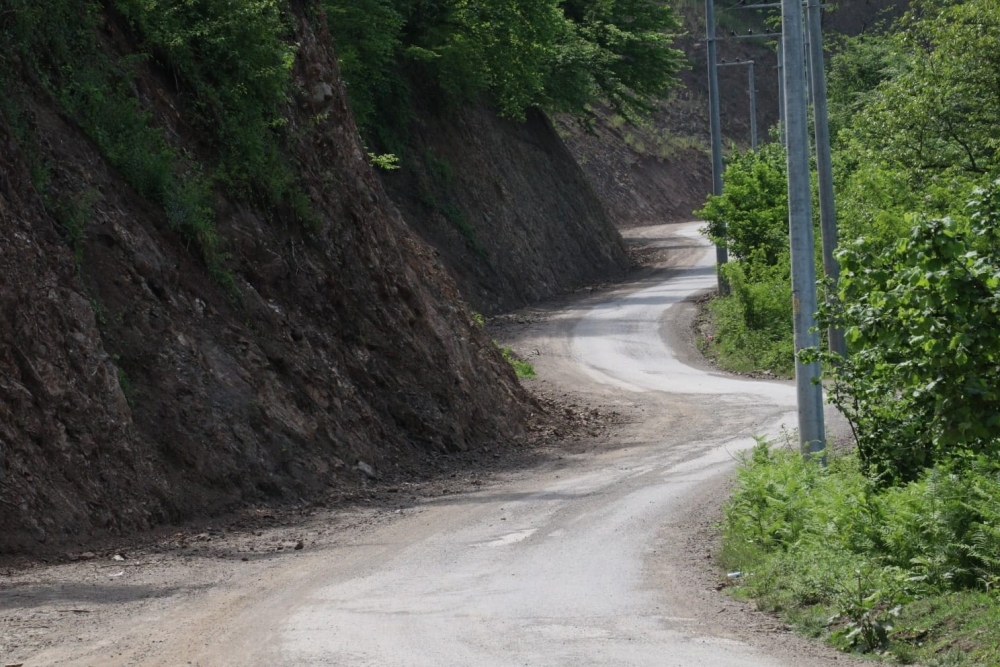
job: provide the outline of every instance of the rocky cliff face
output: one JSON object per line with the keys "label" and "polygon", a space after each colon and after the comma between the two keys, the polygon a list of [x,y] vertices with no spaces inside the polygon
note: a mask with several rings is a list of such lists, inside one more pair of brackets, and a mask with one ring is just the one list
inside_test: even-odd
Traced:
{"label": "rocky cliff face", "polygon": [[629,264],[622,240],[607,214],[606,209],[548,119],[541,112],[531,111],[523,124],[502,120],[485,103],[458,110],[439,109],[426,91],[418,99],[414,127],[402,170],[383,175],[389,192],[411,226],[436,249],[472,308],[487,315],[513,309],[595,282],[621,276]]}
{"label": "rocky cliff face", "polygon": [[[296,499],[357,480],[356,464],[362,460],[385,474],[400,462],[431,450],[457,450],[518,437],[526,399],[511,371],[470,316],[437,254],[408,230],[369,166],[350,115],[329,37],[301,15],[295,20],[297,102],[288,110],[290,152],[319,223],[313,230],[244,202],[215,198],[221,236],[227,240],[236,291],[220,288],[171,229],[162,211],[142,200],[106,162],[76,126],[57,112],[48,97],[29,83],[23,105],[40,145],[29,147],[15,141],[7,118],[0,117],[0,552],[18,552],[96,534],[129,531],[262,499]],[[82,253],[75,259],[28,173],[28,149],[52,165],[49,189],[87,199],[89,213],[82,230]],[[164,74],[141,69],[140,95],[168,135],[193,147]],[[532,231],[514,249],[493,249],[482,262],[491,267],[532,246]],[[476,113],[443,156],[450,158],[470,151],[459,139],[476,140]],[[597,204],[586,200],[561,211],[570,226]],[[508,223],[522,213],[495,208],[488,218]],[[471,263],[467,270],[485,283],[503,272],[491,268],[480,275]],[[497,193],[520,185],[513,180],[481,186]],[[520,300],[545,294],[549,286],[516,292]],[[530,151],[525,146],[506,153],[510,165]],[[485,146],[478,160],[485,161],[504,146]],[[466,212],[489,201],[460,201]],[[544,279],[541,256],[532,270]]]}

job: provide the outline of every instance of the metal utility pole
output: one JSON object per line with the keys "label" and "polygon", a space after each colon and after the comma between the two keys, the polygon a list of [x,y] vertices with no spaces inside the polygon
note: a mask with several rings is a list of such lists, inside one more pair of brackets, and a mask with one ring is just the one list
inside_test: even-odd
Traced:
{"label": "metal utility pole", "polygon": [[749,70],[748,77],[750,108],[750,120],[751,142],[752,150],[756,151],[758,147],[756,103],[755,72],[755,62],[751,60],[744,61],[740,60],[728,63],[723,60],[717,67],[743,66],[748,66]]}
{"label": "metal utility pole", "polygon": [[822,387],[819,383],[820,371],[818,362],[803,364],[797,356],[801,349],[818,346],[818,336],[814,330],[817,302],[811,200],[809,146],[801,0],[782,0],[785,112],[787,139],[787,168],[794,332],[796,359],[796,381],[800,443],[804,455],[809,456],[825,450],[825,432]]}
{"label": "metal utility pole", "polygon": [[[715,15],[714,0],[705,0],[706,14],[707,49],[710,105],[710,121],[712,152],[713,194],[717,196],[721,195],[723,187],[722,178],[723,166],[720,111],[717,65],[717,48],[715,30]],[[719,294],[728,294],[728,287],[722,275],[721,267],[728,262],[728,250],[724,240],[716,246]],[[721,236],[725,237],[725,228],[723,227]]]}
{"label": "metal utility pole", "polygon": [[[839,280],[839,264],[833,255],[838,243],[838,235],[833,186],[832,165],[828,115],[820,0],[808,0],[807,7],[811,54],[811,85],[813,96],[814,124],[816,151],[824,273],[830,284],[828,289],[834,290]],[[846,356],[846,342],[843,330],[832,325],[828,331],[829,350],[842,356]]]}

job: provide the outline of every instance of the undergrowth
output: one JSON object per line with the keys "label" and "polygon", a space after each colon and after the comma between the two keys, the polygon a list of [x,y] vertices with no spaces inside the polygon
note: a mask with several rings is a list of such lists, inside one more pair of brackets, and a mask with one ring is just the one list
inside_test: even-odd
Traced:
{"label": "undergrowth", "polygon": [[[10,57],[3,62],[4,80],[16,81],[18,68],[27,68],[68,116],[91,138],[104,157],[140,195],[163,208],[172,227],[198,252],[213,278],[231,290],[235,283],[225,267],[227,256],[217,232],[211,202],[213,177],[200,165],[170,146],[161,130],[154,126],[151,112],[142,105],[135,92],[136,65],[144,56],[118,57],[108,52],[97,39],[105,18],[102,5],[84,0],[56,0],[46,3],[12,0],[12,10],[2,29],[3,44]],[[49,208],[60,224],[79,264],[81,260],[88,202],[65,197],[48,197]],[[44,186],[44,162],[35,181],[37,186]]]}
{"label": "undergrowth", "polygon": [[741,574],[735,595],[756,600],[760,607],[781,614],[807,635],[822,636],[844,650],[878,654],[904,664],[996,665],[1000,650],[1000,607],[997,588],[1000,570],[1000,467],[987,459],[937,465],[909,484],[885,488],[864,474],[854,454],[832,455],[828,469],[791,451],[760,443],[745,459],[738,473],[736,490],[725,511],[722,565]]}
{"label": "undergrowth", "polygon": [[794,373],[794,355],[792,333],[791,297],[787,263],[766,269],[766,274],[752,281],[746,279],[746,268],[737,262],[726,266],[725,274],[732,291],[730,295],[712,299],[707,306],[708,315],[713,332],[710,338],[699,339],[704,353],[723,369],[738,372],[768,371],[778,376],[791,377]]}

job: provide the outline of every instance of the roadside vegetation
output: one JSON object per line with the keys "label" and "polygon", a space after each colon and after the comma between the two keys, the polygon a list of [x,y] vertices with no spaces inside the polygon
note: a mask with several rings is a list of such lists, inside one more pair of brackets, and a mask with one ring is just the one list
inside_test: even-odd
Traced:
{"label": "roadside vegetation", "polygon": [[[1000,146],[996,133],[1000,111],[1000,4],[996,0],[920,1],[889,32],[843,40],[831,62],[830,83],[842,279],[819,313],[820,329],[835,323],[846,330],[850,355],[843,361],[816,349],[805,354],[824,360],[830,397],[852,424],[855,448],[833,454],[827,470],[784,450],[761,444],[743,464],[724,522],[724,564],[740,574],[736,592],[784,615],[805,632],[827,638],[844,649],[879,654],[907,665],[1000,665],[1000,265]],[[733,293],[712,303],[719,363],[773,370],[792,367],[791,330],[775,323],[790,319],[784,158],[779,147],[771,144],[755,153],[736,154],[727,165],[725,193],[705,204],[706,234],[719,240],[724,219],[733,263],[726,270]]]}
{"label": "roadside vegetation", "polygon": [[512,348],[509,347],[499,346],[503,357],[512,367],[517,377],[523,379],[535,379],[537,376],[534,366],[532,364],[517,357]]}

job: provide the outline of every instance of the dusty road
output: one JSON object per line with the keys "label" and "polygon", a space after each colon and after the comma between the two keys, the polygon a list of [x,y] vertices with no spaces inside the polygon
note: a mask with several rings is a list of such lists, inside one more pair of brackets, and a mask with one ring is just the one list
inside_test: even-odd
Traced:
{"label": "dusty road", "polygon": [[[138,567],[131,583],[124,576],[120,586],[148,587],[142,603],[97,622],[63,628],[39,650],[0,659],[26,665],[114,665],[468,667],[631,665],[639,666],[802,667],[851,664],[848,659],[790,635],[774,621],[716,593],[707,551],[713,547],[706,527],[722,497],[735,452],[752,445],[752,434],[775,434],[794,423],[794,389],[789,383],[736,380],[703,366],[689,339],[692,308],[684,299],[713,285],[712,253],[693,225],[631,230],[665,249],[672,266],[650,272],[637,284],[529,312],[504,330],[503,337],[536,365],[540,391],[564,395],[578,405],[615,407],[631,421],[613,443],[573,447],[537,468],[512,474],[480,491],[442,497],[342,533],[337,539],[287,558],[189,566],[197,586],[142,583]],[[95,581],[108,588],[119,564],[104,565]],[[59,598],[58,575],[52,574],[50,606]],[[29,598],[44,623],[45,600]],[[79,604],[108,604],[97,594]]]}

